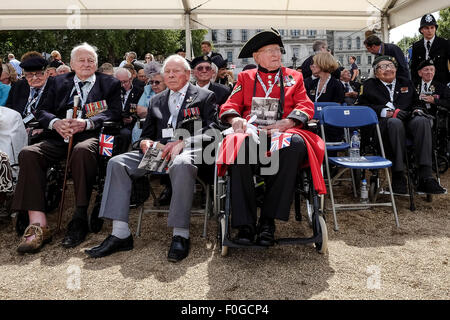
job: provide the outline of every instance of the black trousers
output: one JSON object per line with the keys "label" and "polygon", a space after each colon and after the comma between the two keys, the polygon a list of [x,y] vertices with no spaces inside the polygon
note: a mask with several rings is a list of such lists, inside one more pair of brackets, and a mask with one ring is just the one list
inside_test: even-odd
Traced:
{"label": "black trousers", "polygon": [[298,135],[293,135],[290,146],[277,151],[272,154],[272,160],[278,157],[279,161],[278,170],[272,174],[264,174],[264,170],[269,171],[269,165],[249,163],[250,150],[255,151],[256,147],[250,148],[250,145],[255,143],[252,140],[246,139],[245,144],[241,146],[239,153],[245,152],[247,162],[243,164],[239,163],[239,155],[236,163],[230,166],[231,184],[232,226],[233,228],[243,225],[255,225],[257,220],[257,208],[254,178],[254,174],[261,174],[265,184],[265,188],[263,205],[261,209],[261,217],[275,218],[286,221],[289,219],[290,208],[293,199],[297,174],[300,166],[307,157],[307,151],[306,146],[302,138]]}

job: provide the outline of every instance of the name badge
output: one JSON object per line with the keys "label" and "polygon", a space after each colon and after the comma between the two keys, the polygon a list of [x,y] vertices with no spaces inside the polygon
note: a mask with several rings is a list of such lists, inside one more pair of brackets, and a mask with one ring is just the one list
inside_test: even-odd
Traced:
{"label": "name badge", "polygon": [[165,138],[172,138],[174,135],[174,129],[172,128],[164,128],[166,129],[162,129],[162,137]]}
{"label": "name badge", "polygon": [[34,115],[31,113],[23,119],[24,124],[26,124],[34,118]]}

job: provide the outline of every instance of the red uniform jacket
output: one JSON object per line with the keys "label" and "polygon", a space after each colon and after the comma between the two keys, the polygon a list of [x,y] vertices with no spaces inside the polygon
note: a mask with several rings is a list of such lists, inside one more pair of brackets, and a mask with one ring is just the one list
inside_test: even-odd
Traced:
{"label": "red uniform jacket", "polygon": [[[283,78],[284,92],[285,97],[283,114],[282,118],[290,118],[300,121],[299,125],[290,130],[302,136],[308,150],[308,159],[312,174],[316,190],[321,194],[326,194],[326,189],[322,174],[320,169],[323,159],[325,147],[323,140],[313,133],[309,131],[301,129],[314,115],[314,104],[308,97],[304,86],[302,74],[294,70],[283,67],[281,69]],[[236,115],[247,119],[250,113],[255,81],[256,80],[256,97],[265,97],[264,89],[256,78],[256,71],[258,72],[267,89],[270,87],[269,81],[273,82],[275,80],[276,72],[269,72],[260,68],[248,70],[240,73],[236,84],[229,98],[222,106],[218,117],[222,119],[228,115]],[[273,98],[280,98],[280,86],[279,80],[268,97]],[[224,164],[230,164],[227,160]]]}

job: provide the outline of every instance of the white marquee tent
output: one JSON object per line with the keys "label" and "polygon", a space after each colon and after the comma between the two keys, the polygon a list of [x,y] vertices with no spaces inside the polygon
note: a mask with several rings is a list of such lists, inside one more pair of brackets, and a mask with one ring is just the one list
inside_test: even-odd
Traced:
{"label": "white marquee tent", "polygon": [[[145,0],[16,0],[10,1],[2,0],[0,4],[0,30],[77,28],[84,29],[184,29],[188,30],[209,28],[214,29],[253,29],[273,27],[287,29],[364,30],[371,29],[379,29],[387,42],[389,30],[428,13],[449,7],[450,0],[289,0]],[[186,48],[189,53],[190,40],[188,35]]]}

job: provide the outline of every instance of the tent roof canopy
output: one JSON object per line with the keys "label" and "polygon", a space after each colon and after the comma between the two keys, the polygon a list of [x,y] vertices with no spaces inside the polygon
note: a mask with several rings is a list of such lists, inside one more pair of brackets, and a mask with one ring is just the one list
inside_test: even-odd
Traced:
{"label": "tent roof canopy", "polygon": [[189,29],[210,29],[252,29],[273,27],[283,29],[309,29],[352,30],[381,29],[382,17],[387,18],[388,28],[393,28],[428,13],[448,7],[448,0],[346,0],[342,1],[328,0],[315,1],[307,0],[198,0],[166,0],[162,1],[134,0],[130,3],[122,0],[16,0],[0,2],[0,29],[5,30],[34,29],[146,29],[185,29],[187,22],[184,14],[190,14]]}

